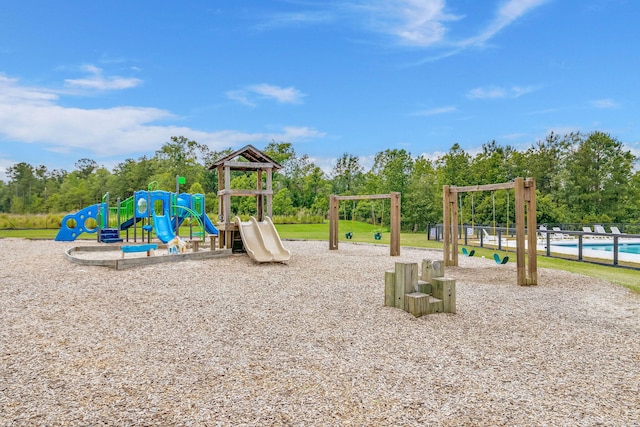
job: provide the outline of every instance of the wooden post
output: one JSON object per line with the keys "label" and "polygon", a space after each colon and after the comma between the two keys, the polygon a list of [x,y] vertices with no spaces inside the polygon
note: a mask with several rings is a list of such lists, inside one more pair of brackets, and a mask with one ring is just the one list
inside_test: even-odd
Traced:
{"label": "wooden post", "polygon": [[525,182],[525,194],[526,208],[527,229],[528,239],[527,243],[528,261],[528,276],[526,280],[526,285],[537,285],[537,221],[536,214],[537,210],[536,201],[536,184],[534,179],[527,179]]}
{"label": "wooden post", "polygon": [[524,182],[523,178],[515,178],[515,209],[516,231],[516,247],[517,269],[517,284],[522,286],[526,284],[526,274],[525,251],[524,243],[525,241],[525,223],[524,212],[525,208],[524,197]]}
{"label": "wooden post", "polygon": [[[267,216],[272,217],[272,207],[273,192],[271,191],[267,194],[266,198],[267,200]],[[273,169],[268,167],[267,172],[266,180],[267,190],[273,190],[272,189],[272,177]]]}
{"label": "wooden post", "polygon": [[407,310],[405,303],[405,294],[414,292],[418,281],[418,267],[417,263],[399,262],[395,262],[395,307]]}
{"label": "wooden post", "polygon": [[458,243],[459,239],[458,222],[458,205],[457,196],[455,193],[452,198],[449,199],[451,215],[451,251],[452,259],[454,264],[452,265],[458,266]]}
{"label": "wooden post", "polygon": [[[224,218],[225,230],[224,234],[225,238],[224,241],[225,248],[230,249],[233,247],[233,233],[231,229],[231,210],[230,193],[226,192],[223,196],[224,200]],[[225,184],[224,188],[227,190],[230,190],[231,175],[229,166],[224,166],[224,178]]]}
{"label": "wooden post", "polygon": [[458,266],[458,232],[457,225],[458,211],[455,193],[452,193],[450,186],[443,186],[443,238],[444,260],[446,266]]}
{"label": "wooden post", "polygon": [[[225,182],[224,181],[224,171],[222,166],[218,166],[217,168],[218,176],[218,190],[220,190],[224,189]],[[218,198],[218,221],[219,219],[220,221],[224,214],[224,196],[220,195]]]}
{"label": "wooden post", "polygon": [[386,270],[385,273],[385,298],[384,305],[386,306],[395,307],[395,270]]}
{"label": "wooden post", "polygon": [[442,204],[443,214],[443,246],[445,265],[453,265],[452,261],[450,241],[450,213],[449,209],[450,187],[447,185],[443,185],[443,200]]}
{"label": "wooden post", "polygon": [[339,201],[335,195],[331,195],[330,198],[329,223],[330,228],[329,237],[329,250],[338,250],[338,239],[339,217]]}
{"label": "wooden post", "polygon": [[400,238],[401,216],[401,196],[399,192],[391,192],[390,223],[391,230],[390,239],[390,256],[400,256]]}
{"label": "wooden post", "polygon": [[262,193],[263,186],[262,183],[262,170],[257,170],[257,177],[256,188],[258,193],[256,196],[256,217],[259,222],[264,221],[264,197]]}

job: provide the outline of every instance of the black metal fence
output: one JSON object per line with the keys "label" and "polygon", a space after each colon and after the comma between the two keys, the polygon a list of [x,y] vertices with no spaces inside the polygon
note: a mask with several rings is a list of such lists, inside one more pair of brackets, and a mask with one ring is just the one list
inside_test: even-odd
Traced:
{"label": "black metal fence", "polygon": [[[537,250],[539,255],[556,258],[620,267],[631,268],[640,270],[640,253],[634,251],[640,251],[640,234],[632,234],[621,231],[635,229],[636,225],[626,226],[616,225],[620,233],[568,230],[555,226],[550,228],[545,226],[537,230]],[[515,241],[515,228],[484,226],[458,225],[458,233],[461,245],[501,250],[514,249],[507,242]],[[427,240],[443,241],[443,224],[429,224],[427,230]]]}

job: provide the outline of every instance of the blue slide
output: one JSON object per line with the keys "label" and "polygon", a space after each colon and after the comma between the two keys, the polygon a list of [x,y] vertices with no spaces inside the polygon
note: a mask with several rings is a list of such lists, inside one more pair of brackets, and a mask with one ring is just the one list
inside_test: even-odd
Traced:
{"label": "blue slide", "polygon": [[173,223],[168,215],[163,215],[159,216],[154,214],[153,216],[154,230],[156,234],[157,238],[166,244],[167,243],[175,238],[175,232],[173,227]]}
{"label": "blue slide", "polygon": [[217,235],[219,234],[218,230],[207,215],[205,214],[201,216],[201,218],[205,228],[205,231],[210,234]]}

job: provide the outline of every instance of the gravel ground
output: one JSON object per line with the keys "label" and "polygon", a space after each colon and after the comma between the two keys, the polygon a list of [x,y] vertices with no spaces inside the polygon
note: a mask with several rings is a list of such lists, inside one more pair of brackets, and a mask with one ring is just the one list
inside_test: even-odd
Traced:
{"label": "gravel ground", "polygon": [[162,264],[122,271],[74,264],[64,259],[66,248],[96,243],[36,241],[3,238],[0,259],[0,426],[112,425],[117,426],[387,426],[539,426],[543,425],[618,426],[640,425],[640,296],[601,280],[553,270],[539,269],[539,286],[517,287],[515,263],[499,266],[492,260],[460,257],[460,267],[449,267],[445,273],[457,282],[457,314],[437,314],[416,318],[401,310],[384,306],[384,271],[393,268],[395,262],[443,258],[440,251],[403,248],[401,257],[390,257],[388,246],[341,243],[339,251],[329,251],[327,242],[284,241],[293,254],[288,264],[254,264],[245,254],[212,260]]}

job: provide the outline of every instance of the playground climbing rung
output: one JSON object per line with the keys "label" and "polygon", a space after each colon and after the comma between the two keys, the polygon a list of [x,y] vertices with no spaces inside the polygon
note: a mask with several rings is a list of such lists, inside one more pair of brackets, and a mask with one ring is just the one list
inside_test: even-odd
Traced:
{"label": "playground climbing rung", "polygon": [[144,244],[142,245],[133,245],[121,246],[122,254],[123,259],[125,254],[126,253],[143,252],[147,252],[147,256],[150,256],[152,250],[156,250],[159,246],[156,244]]}

